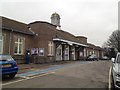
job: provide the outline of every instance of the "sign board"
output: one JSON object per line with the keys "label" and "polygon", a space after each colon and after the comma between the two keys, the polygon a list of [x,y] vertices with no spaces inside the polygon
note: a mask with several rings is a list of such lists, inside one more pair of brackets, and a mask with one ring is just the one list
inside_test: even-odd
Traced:
{"label": "sign board", "polygon": [[38,55],[38,48],[32,48],[31,50],[31,54],[34,55]]}
{"label": "sign board", "polygon": [[39,56],[44,56],[44,48],[39,48]]}

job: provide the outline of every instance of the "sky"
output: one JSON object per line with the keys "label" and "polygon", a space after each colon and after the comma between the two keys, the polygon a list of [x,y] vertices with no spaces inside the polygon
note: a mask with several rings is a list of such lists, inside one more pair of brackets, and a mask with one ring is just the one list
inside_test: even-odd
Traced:
{"label": "sky", "polygon": [[59,14],[61,19],[60,21],[61,27],[61,29],[70,33],[71,33],[76,36],[84,36],[88,38],[88,42],[97,45],[102,46],[105,41],[107,41],[107,40],[113,31],[118,29],[118,1],[120,0],[18,0],[1,0],[0,3],[0,16],[2,16],[22,22],[28,24],[35,21],[42,21],[51,22],[51,18],[50,20],[51,15],[55,12]]}

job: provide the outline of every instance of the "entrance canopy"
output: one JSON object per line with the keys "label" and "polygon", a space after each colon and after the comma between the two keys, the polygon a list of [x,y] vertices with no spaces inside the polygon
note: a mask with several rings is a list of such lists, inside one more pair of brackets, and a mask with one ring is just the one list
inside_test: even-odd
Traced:
{"label": "entrance canopy", "polygon": [[66,43],[70,44],[68,45],[74,45],[72,44],[79,45],[84,47],[88,47],[88,46],[83,44],[71,41],[58,38],[54,38],[53,41],[60,41]]}

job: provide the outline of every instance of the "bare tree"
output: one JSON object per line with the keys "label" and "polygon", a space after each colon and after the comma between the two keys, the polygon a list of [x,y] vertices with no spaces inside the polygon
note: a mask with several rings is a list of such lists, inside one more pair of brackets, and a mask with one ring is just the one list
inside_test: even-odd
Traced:
{"label": "bare tree", "polygon": [[120,30],[115,30],[109,37],[109,38],[106,44],[111,48],[113,48],[117,50],[119,53],[120,51]]}

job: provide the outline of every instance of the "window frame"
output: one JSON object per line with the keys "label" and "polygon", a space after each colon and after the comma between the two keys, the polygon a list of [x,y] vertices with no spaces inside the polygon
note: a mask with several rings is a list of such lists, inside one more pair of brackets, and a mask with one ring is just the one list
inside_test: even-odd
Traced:
{"label": "window frame", "polygon": [[[23,55],[24,54],[25,42],[25,37],[17,36],[15,36],[14,45],[14,55]],[[16,43],[17,45],[17,52],[15,54]],[[20,52],[21,50],[21,54]],[[20,48],[20,46],[21,46],[21,47]]]}
{"label": "window frame", "polygon": [[4,53],[3,52],[3,48],[4,36],[0,34],[1,40],[0,38],[0,42],[3,42],[1,43],[1,47],[0,54]]}
{"label": "window frame", "polygon": [[120,54],[118,54],[117,59],[117,63],[120,63]]}
{"label": "window frame", "polygon": [[48,56],[53,56],[54,54],[54,45],[53,41],[48,41]]}

